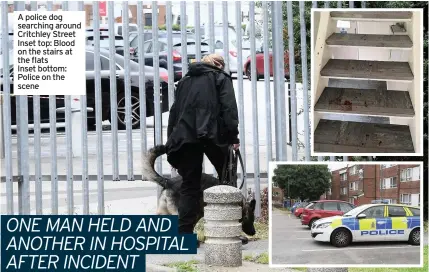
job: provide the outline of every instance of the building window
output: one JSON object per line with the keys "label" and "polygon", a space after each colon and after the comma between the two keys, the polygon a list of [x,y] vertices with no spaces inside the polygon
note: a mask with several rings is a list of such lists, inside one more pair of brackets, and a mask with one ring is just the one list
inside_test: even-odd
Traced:
{"label": "building window", "polygon": [[341,189],[341,193],[342,195],[346,195],[347,193],[347,188],[346,187],[342,187]]}
{"label": "building window", "polygon": [[408,169],[403,169],[401,172],[401,182],[403,182],[410,181],[412,178],[413,169],[411,168],[406,168]]}
{"label": "building window", "polygon": [[391,177],[390,180],[390,188],[397,188],[397,178],[395,177]]}
{"label": "building window", "polygon": [[401,204],[411,205],[411,194],[401,194],[400,196],[400,200]]}
{"label": "building window", "polygon": [[354,204],[354,198],[349,198],[349,203]]}
{"label": "building window", "polygon": [[340,174],[340,181],[346,181],[347,179],[347,173],[344,173]]}
{"label": "building window", "polygon": [[152,26],[152,13],[146,13],[144,14],[145,26]]}
{"label": "building window", "polygon": [[331,195],[332,193],[332,191],[330,187],[328,190],[328,195]]}
{"label": "building window", "polygon": [[357,166],[356,165],[350,168],[350,175],[356,175],[357,173]]}
{"label": "building window", "polygon": [[386,178],[382,180],[381,181],[380,188],[382,189],[386,189],[397,188],[397,177],[389,177],[391,178]]}
{"label": "building window", "polygon": [[357,190],[357,187],[356,184],[357,186],[356,182],[351,182],[350,185],[350,190],[352,191]]}
{"label": "building window", "polygon": [[389,168],[397,165],[395,164],[382,164],[381,166],[382,170],[384,168]]}

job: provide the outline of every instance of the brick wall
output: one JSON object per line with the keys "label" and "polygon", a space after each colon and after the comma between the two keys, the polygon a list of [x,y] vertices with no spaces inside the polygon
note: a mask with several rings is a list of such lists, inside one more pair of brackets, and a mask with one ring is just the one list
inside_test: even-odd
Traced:
{"label": "brick wall", "polygon": [[331,194],[329,199],[335,200],[336,199],[340,199],[340,179],[339,170],[337,170],[332,172],[331,181],[331,190],[332,194]]}
{"label": "brick wall", "polygon": [[[361,195],[358,199],[358,203],[359,205],[371,203],[372,200],[381,199],[394,199],[398,203],[400,203],[400,194],[418,194],[420,191],[420,180],[412,180],[405,182],[400,182],[401,174],[401,170],[408,168],[413,168],[419,165],[394,165],[383,169],[378,165],[358,165],[358,169],[363,168],[363,178],[359,178],[359,171],[355,174],[351,175],[351,167],[349,167],[347,174],[347,181],[340,181],[340,171],[344,170],[347,168],[340,169],[332,172],[332,195],[325,198],[330,199],[335,199],[347,201],[354,196],[356,197]],[[381,185],[380,180],[381,176],[383,178],[395,177],[397,181],[397,188],[383,189],[380,188]],[[352,182],[356,182],[356,190],[350,190],[350,185]],[[346,194],[341,194],[341,188],[346,188]]]}
{"label": "brick wall", "polygon": [[272,199],[273,203],[283,203],[284,198],[284,194],[282,189],[277,187],[273,187],[272,190]]}

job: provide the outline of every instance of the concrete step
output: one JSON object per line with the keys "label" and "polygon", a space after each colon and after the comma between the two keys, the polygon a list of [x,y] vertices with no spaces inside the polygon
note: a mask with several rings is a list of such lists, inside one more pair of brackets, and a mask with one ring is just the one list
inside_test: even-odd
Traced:
{"label": "concrete step", "polygon": [[335,20],[339,20],[362,21],[381,21],[402,22],[411,21],[412,17],[412,12],[408,11],[362,11],[355,12],[345,11],[331,11],[330,14],[331,18]]}
{"label": "concrete step", "polygon": [[377,61],[357,60],[334,59],[330,59],[322,69],[320,73],[322,77],[333,78],[358,79],[382,80],[401,81],[405,81],[410,82],[415,78],[408,62]]}
{"label": "concrete step", "polygon": [[338,88],[326,87],[315,106],[315,111],[329,113],[339,113],[365,115],[392,117],[413,117],[415,114],[409,93],[405,91],[397,91],[377,89],[368,90],[347,88]]}
{"label": "concrete step", "polygon": [[409,127],[403,125],[381,124],[354,122],[349,122],[321,119],[317,125],[314,136],[314,152],[344,153],[415,153]]}
{"label": "concrete step", "polygon": [[370,35],[362,34],[355,34],[333,33],[326,41],[327,46],[342,46],[365,47],[372,47],[402,49],[411,49],[413,45],[412,41],[408,35],[378,35],[374,34]]}

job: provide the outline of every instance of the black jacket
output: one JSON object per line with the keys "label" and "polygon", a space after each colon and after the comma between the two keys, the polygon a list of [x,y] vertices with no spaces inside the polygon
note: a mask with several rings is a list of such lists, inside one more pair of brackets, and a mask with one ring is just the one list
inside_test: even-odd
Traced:
{"label": "black jacket", "polygon": [[170,111],[167,134],[168,138],[166,145],[168,155],[180,149],[183,144],[192,143],[197,143],[203,141],[208,141],[214,144],[232,144],[239,143],[238,134],[238,113],[236,100],[231,77],[223,71],[211,65],[204,63],[194,63],[189,65],[189,72],[179,81],[175,95],[175,101]]}

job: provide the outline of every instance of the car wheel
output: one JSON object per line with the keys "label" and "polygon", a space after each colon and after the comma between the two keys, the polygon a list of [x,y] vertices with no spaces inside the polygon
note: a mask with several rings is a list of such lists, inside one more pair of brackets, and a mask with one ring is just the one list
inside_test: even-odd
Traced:
{"label": "car wheel", "polygon": [[250,64],[248,64],[245,71],[245,74],[248,78],[250,82],[251,80],[251,71]]}
{"label": "car wheel", "polygon": [[[131,95],[131,117],[132,129],[136,129],[139,128],[140,124],[140,105],[139,94],[136,92],[132,92]],[[118,129],[121,130],[125,130],[126,128],[126,109],[125,107],[126,103],[125,96],[125,92],[119,92],[117,98],[118,103],[117,106],[117,111]]]}
{"label": "car wheel", "polygon": [[310,221],[308,227],[309,225],[310,229],[314,222],[315,222],[320,219],[318,218],[314,218],[311,220]]}
{"label": "car wheel", "polygon": [[417,228],[413,230],[410,234],[409,239],[409,243],[413,245],[420,245],[420,228]]}
{"label": "car wheel", "polygon": [[351,242],[352,239],[351,234],[348,230],[344,229],[336,229],[331,235],[331,244],[337,247],[344,247],[348,246]]}
{"label": "car wheel", "polygon": [[[249,63],[246,68],[246,69],[245,73],[249,80],[250,81],[252,80],[251,75],[251,64]],[[258,73],[256,76],[256,81],[260,80],[259,79]]]}

